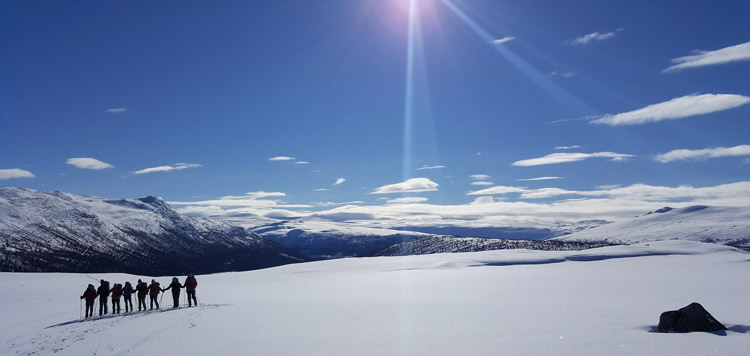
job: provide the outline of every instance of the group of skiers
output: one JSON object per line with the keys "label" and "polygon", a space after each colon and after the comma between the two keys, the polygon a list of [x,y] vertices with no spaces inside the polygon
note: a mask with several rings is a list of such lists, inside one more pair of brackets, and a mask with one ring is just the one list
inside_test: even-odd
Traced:
{"label": "group of skiers", "polygon": [[160,284],[153,279],[150,285],[139,279],[134,288],[129,281],[124,285],[115,283],[110,289],[110,283],[102,279],[99,287],[95,289],[94,285],[90,284],[80,298],[86,300],[86,318],[93,316],[95,299],[99,298],[99,316],[108,314],[108,299],[111,294],[112,308],[112,314],[120,314],[121,309],[120,304],[120,298],[124,299],[125,308],[125,312],[135,312],[132,301],[132,295],[136,294],[138,301],[138,311],[146,310],[146,295],[150,295],[150,310],[154,309],[154,303],[159,310],[158,294],[171,289],[175,308],[179,308],[180,289],[185,288],[187,293],[188,307],[197,306],[196,290],[197,286],[197,281],[193,274],[189,274],[184,283],[180,284],[177,277],[174,277],[171,284],[166,288],[161,288]]}

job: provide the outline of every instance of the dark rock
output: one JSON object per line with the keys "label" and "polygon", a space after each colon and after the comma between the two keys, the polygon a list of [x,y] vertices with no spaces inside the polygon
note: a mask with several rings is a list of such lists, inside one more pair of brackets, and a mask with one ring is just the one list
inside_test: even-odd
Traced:
{"label": "dark rock", "polygon": [[695,331],[713,332],[717,331],[728,330],[725,326],[716,320],[709,312],[705,310],[703,306],[695,302],[678,310],[668,311],[661,314],[658,328],[658,332],[666,333],[673,332],[683,333]]}

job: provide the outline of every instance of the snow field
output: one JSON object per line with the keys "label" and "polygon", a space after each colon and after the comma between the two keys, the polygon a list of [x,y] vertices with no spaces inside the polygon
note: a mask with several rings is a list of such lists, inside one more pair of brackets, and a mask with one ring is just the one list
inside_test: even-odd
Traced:
{"label": "snow field", "polygon": [[[472,253],[334,260],[292,265],[256,271],[198,276],[201,307],[171,310],[171,293],[163,296],[163,311],[125,315],[78,322],[77,299],[88,284],[102,277],[117,283],[151,277],[117,275],[45,274],[2,273],[0,336],[0,355],[125,355],[129,354],[200,355],[690,355],[740,355],[750,353],[750,254],[719,245],[680,241],[666,241],[640,245],[610,247],[577,252],[557,252],[510,250]],[[731,330],[724,333],[655,334],[660,312],[680,308],[696,300]],[[164,285],[171,276],[156,278]]]}

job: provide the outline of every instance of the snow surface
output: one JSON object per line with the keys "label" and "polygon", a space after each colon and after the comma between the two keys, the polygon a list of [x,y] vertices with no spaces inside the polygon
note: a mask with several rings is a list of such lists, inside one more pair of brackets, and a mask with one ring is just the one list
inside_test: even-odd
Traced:
{"label": "snow surface", "polygon": [[613,243],[635,243],[651,241],[676,239],[697,241],[726,243],[739,242],[747,242],[750,238],[750,206],[738,207],[700,206],[701,205],[675,209],[664,208],[646,215],[585,230],[555,239],[566,241],[599,241]]}
{"label": "snow surface", "polygon": [[[729,247],[688,241],[667,241],[570,252],[514,250],[416,256],[344,259],[298,264],[254,271],[198,276],[201,307],[131,314],[80,321],[76,304],[86,285],[105,278],[113,282],[135,281],[142,276],[119,275],[0,273],[2,316],[0,320],[0,355],[14,355],[350,355],[738,355],[750,353],[750,254]],[[721,333],[658,334],[655,330],[661,312],[680,308],[694,301],[700,303],[731,330]],[[171,303],[169,294],[163,299],[163,307]],[[170,277],[156,278],[164,284]]]}

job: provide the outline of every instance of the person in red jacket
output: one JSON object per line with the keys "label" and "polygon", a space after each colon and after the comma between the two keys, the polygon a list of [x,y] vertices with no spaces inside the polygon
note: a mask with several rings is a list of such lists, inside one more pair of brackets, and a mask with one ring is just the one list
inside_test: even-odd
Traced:
{"label": "person in red jacket", "polygon": [[186,288],[188,303],[188,307],[191,307],[193,301],[195,306],[197,306],[196,289],[198,284],[196,279],[193,274],[189,274],[184,283],[184,287]]}
{"label": "person in red jacket", "polygon": [[148,288],[149,289],[150,301],[151,301],[150,308],[152,310],[154,306],[154,302],[156,305],[156,309],[158,310],[159,309],[159,305],[157,297],[161,291],[160,284],[153,279],[152,280],[152,281]]}
{"label": "person in red jacket", "polygon": [[80,298],[85,299],[86,303],[86,318],[93,316],[94,310],[94,303],[97,296],[96,290],[92,284],[89,284],[88,287]]}
{"label": "person in red jacket", "polygon": [[110,290],[112,302],[112,313],[115,314],[120,314],[120,298],[122,294],[122,285],[120,284],[115,283],[112,289]]}

